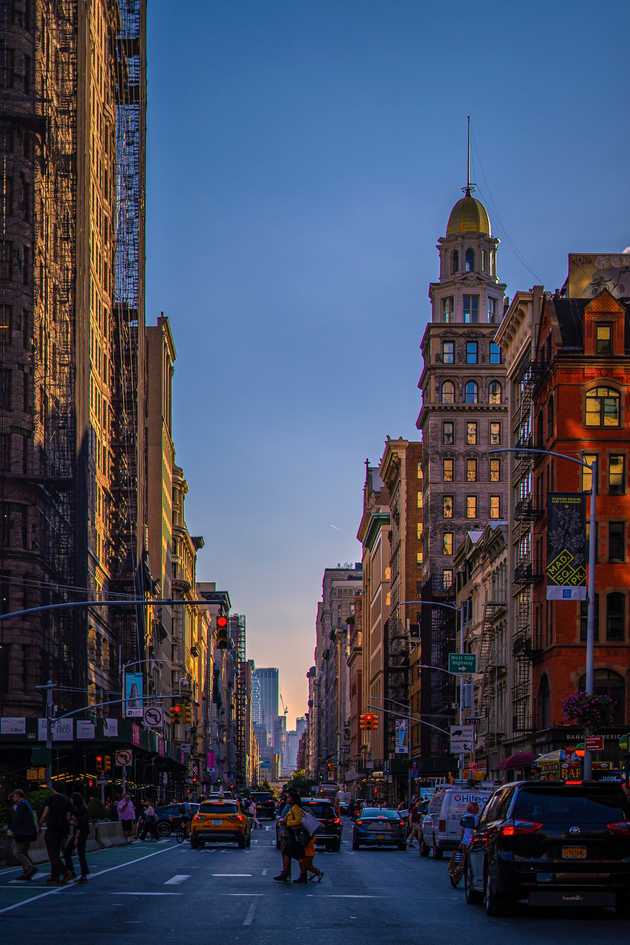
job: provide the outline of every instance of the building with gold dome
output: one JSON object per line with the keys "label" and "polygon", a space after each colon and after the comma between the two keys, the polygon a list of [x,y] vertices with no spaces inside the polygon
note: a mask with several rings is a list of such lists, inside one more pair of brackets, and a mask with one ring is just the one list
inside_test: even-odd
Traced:
{"label": "building with gold dome", "polygon": [[[505,372],[500,349],[493,339],[504,310],[505,285],[498,280],[496,264],[499,239],[493,237],[489,215],[483,203],[474,196],[470,181],[461,197],[452,208],[444,236],[438,239],[439,280],[430,284],[431,317],[421,343],[423,364],[419,384],[422,402],[417,422],[423,441],[423,493],[424,525],[417,591],[422,600],[455,603],[454,554],[469,533],[502,520],[507,514],[507,463],[499,456],[488,457],[488,449],[508,442]],[[447,666],[448,652],[456,650],[454,613],[446,609],[424,607],[421,614],[422,665]],[[421,712],[434,725],[446,730],[453,720],[455,697],[451,675],[419,668],[421,676]],[[424,775],[440,775],[456,768],[457,761],[448,755],[448,737],[428,726],[421,726],[420,743],[412,746],[417,771]]]}

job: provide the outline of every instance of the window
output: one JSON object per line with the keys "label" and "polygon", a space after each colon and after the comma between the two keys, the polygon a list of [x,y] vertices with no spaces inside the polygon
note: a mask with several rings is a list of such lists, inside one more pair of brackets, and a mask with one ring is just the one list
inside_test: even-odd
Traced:
{"label": "window", "polygon": [[494,380],[489,383],[488,392],[489,390],[489,404],[501,404],[502,400],[502,387],[499,381]]}
{"label": "window", "polygon": [[611,562],[624,562],[625,558],[625,522],[616,522],[610,521],[608,525],[609,546],[608,559]]}
{"label": "window", "polygon": [[12,307],[7,304],[0,304],[0,348],[7,346],[11,340],[12,318]]}
{"label": "window", "polygon": [[608,463],[608,488],[609,494],[616,495],[622,495],[625,491],[625,455],[610,455]]}
{"label": "window", "polygon": [[442,478],[444,482],[452,482],[454,479],[454,459],[450,458],[444,458],[443,461],[443,473]]}
{"label": "window", "polygon": [[501,463],[500,459],[490,459],[489,464],[489,476],[490,482],[501,482]]}
{"label": "window", "polygon": [[469,404],[473,404],[478,402],[478,386],[475,380],[471,380],[466,383],[465,388],[465,395],[464,399],[465,403]]}
{"label": "window", "polygon": [[477,496],[466,496],[466,518],[473,519],[477,517]]}
{"label": "window", "polygon": [[442,361],[446,364],[455,364],[455,345],[453,340],[442,340]]}
{"label": "window", "polygon": [[417,508],[422,510],[423,506],[423,495],[422,491],[418,491],[417,494]]}
{"label": "window", "polygon": [[469,324],[472,323],[477,323],[479,319],[479,294],[464,294],[463,299],[463,306],[464,322]]}
{"label": "window", "polygon": [[442,299],[442,321],[446,323],[450,323],[453,321],[454,309],[454,299],[451,295],[451,297],[446,297]]}
{"label": "window", "polygon": [[489,348],[489,360],[490,364],[497,365],[502,364],[502,353],[500,345],[494,342],[491,342]]}
{"label": "window", "polygon": [[442,445],[454,445],[454,421],[443,421],[442,426]]}
{"label": "window", "polygon": [[475,254],[473,248],[468,248],[465,253],[465,272],[475,272]]}
{"label": "window", "polygon": [[416,558],[418,566],[423,564],[423,550],[421,546],[420,546],[417,551]]}
{"label": "window", "polygon": [[11,410],[11,381],[12,373],[10,369],[2,368],[0,371],[0,409]]}
{"label": "window", "polygon": [[442,576],[442,587],[444,590],[448,590],[452,588],[453,584],[453,569],[447,568],[443,569]]}
{"label": "window", "polygon": [[423,536],[423,523],[418,521],[417,526],[417,537],[418,541],[421,541]]}
{"label": "window", "polygon": [[501,445],[501,423],[497,421],[492,421],[489,426],[490,430],[490,445]]}
{"label": "window", "polygon": [[453,274],[457,273],[459,270],[459,254],[457,250],[454,250],[452,254],[452,268],[451,270]]}
{"label": "window", "polygon": [[488,256],[487,251],[482,249],[481,252],[481,268],[482,272],[488,272]]}
{"label": "window", "polygon": [[13,88],[15,68],[15,53],[13,49],[7,49],[4,45],[0,45],[0,88],[7,89]]}
{"label": "window", "polygon": [[454,533],[449,531],[443,533],[442,554],[446,556],[451,556],[453,553]]}
{"label": "window", "polygon": [[451,495],[442,495],[442,508],[443,518],[449,519],[453,518],[454,514],[454,497]]}
{"label": "window", "polygon": [[471,458],[466,460],[466,481],[473,482],[477,482],[477,459]]}
{"label": "window", "polygon": [[500,496],[494,495],[489,496],[489,518],[495,520],[501,518]]}
{"label": "window", "polygon": [[620,393],[614,389],[606,387],[598,387],[586,392],[586,412],[585,421],[587,426],[619,427],[620,423]]}
{"label": "window", "polygon": [[[580,640],[585,643],[587,636],[588,600],[580,601]],[[599,640],[599,594],[595,594],[595,629],[594,636],[595,640]]]}
{"label": "window", "polygon": [[423,471],[422,464],[420,461],[417,465],[417,478],[419,479],[423,479]]}
{"label": "window", "polygon": [[0,240],[0,279],[7,280],[12,280],[13,243],[6,240]]}
{"label": "window", "polygon": [[475,341],[467,341],[466,344],[466,364],[478,364],[478,343]]}
{"label": "window", "polygon": [[[624,724],[625,716],[625,686],[623,677],[613,671],[606,669],[596,669],[594,673],[594,693],[597,695],[606,695],[612,700],[613,706],[609,721],[614,724]],[[581,677],[579,689],[584,692],[585,686],[585,677]]]}
{"label": "window", "polygon": [[595,352],[599,355],[608,355],[612,354],[612,324],[600,324],[596,326],[595,333]]}
{"label": "window", "polygon": [[478,441],[478,425],[476,421],[468,422],[467,423],[466,441],[467,445],[477,445]]}
{"label": "window", "polygon": [[11,435],[10,433],[2,432],[0,434],[0,470],[5,471],[9,471],[11,466],[10,457]]}
{"label": "window", "polygon": [[[591,492],[592,486],[592,471],[582,466],[581,477],[581,487],[583,492]],[[583,462],[591,466],[598,458],[597,454],[585,453],[582,457]]]}
{"label": "window", "polygon": [[488,323],[495,323],[497,316],[497,299],[488,295],[487,303],[488,305]]}
{"label": "window", "polygon": [[455,384],[451,381],[447,380],[442,383],[441,394],[441,404],[455,404]]}

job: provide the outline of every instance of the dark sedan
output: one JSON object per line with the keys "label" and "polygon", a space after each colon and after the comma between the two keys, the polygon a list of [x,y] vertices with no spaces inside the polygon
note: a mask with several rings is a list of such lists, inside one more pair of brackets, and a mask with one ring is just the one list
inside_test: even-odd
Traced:
{"label": "dark sedan", "polygon": [[397,810],[365,807],[358,818],[354,821],[352,843],[352,849],[357,850],[362,846],[395,846],[400,850],[406,850],[406,825]]}

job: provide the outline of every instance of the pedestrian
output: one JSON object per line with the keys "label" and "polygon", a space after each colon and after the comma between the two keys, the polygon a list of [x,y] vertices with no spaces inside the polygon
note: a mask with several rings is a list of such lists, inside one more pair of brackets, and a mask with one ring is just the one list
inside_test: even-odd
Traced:
{"label": "pedestrian", "polygon": [[146,839],[148,833],[153,839],[157,841],[158,839],[157,820],[157,815],[154,807],[151,801],[145,802],[143,812],[143,829],[141,839]]}
{"label": "pedestrian", "polygon": [[304,849],[304,856],[299,860],[300,870],[300,878],[296,882],[302,883],[307,882],[310,874],[312,874],[314,880],[321,882],[324,877],[324,873],[314,865],[314,859],[316,851],[315,840],[315,835],[311,835]]}
{"label": "pedestrian", "polygon": [[71,806],[67,796],[52,788],[40,819],[40,828],[46,826],[45,841],[49,859],[51,872],[47,883],[51,885],[61,885],[65,883],[65,871],[62,854],[70,828],[70,814]]}
{"label": "pedestrian", "polygon": [[126,792],[117,803],[116,807],[118,818],[122,825],[123,833],[128,844],[133,842],[132,833],[136,815],[134,804]]}
{"label": "pedestrian", "polygon": [[[296,791],[291,789],[287,793],[287,799],[288,811],[283,818],[283,824],[285,828],[285,836],[282,846],[282,872],[273,878],[278,882],[291,882],[291,860],[295,859],[299,861],[304,858],[306,843],[301,835],[300,829],[304,814],[299,795]],[[301,872],[300,876],[294,883],[307,883],[307,877]]]}
{"label": "pedestrian", "polygon": [[19,879],[30,881],[37,871],[36,867],[29,856],[30,844],[36,840],[38,835],[38,828],[36,816],[22,789],[15,789],[9,798],[12,805],[9,828],[12,838],[12,849],[13,855],[24,871]]}
{"label": "pedestrian", "polygon": [[82,884],[86,883],[89,870],[86,855],[86,845],[89,834],[89,818],[88,809],[81,794],[76,792],[71,795],[71,811],[70,815],[71,829],[64,851],[64,857],[66,869],[65,880],[75,879],[76,875],[73,866],[73,854],[76,850],[79,859],[80,875],[78,882]]}

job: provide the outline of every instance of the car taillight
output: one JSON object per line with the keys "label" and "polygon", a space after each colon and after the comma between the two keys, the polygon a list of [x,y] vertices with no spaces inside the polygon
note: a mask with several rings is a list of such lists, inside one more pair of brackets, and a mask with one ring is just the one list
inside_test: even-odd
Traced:
{"label": "car taillight", "polygon": [[363,823],[364,822],[360,819],[357,819],[355,822],[356,825],[362,825]]}
{"label": "car taillight", "polygon": [[202,819],[200,815],[197,814],[193,816],[192,821],[194,823],[201,821],[201,819]]}
{"label": "car taillight", "polygon": [[337,817],[331,822],[335,825],[340,825],[341,823],[341,819],[338,817]]}
{"label": "car taillight", "polygon": [[614,834],[619,835],[626,837],[630,837],[630,821],[620,821],[616,822],[612,822],[607,824],[607,828],[610,832]]}
{"label": "car taillight", "polygon": [[516,820],[501,827],[500,832],[503,837],[512,837],[517,835],[521,835],[534,833],[543,828],[543,823],[524,820]]}
{"label": "car taillight", "polygon": [[438,831],[441,832],[446,832],[446,821],[444,820],[439,820],[438,827]]}

